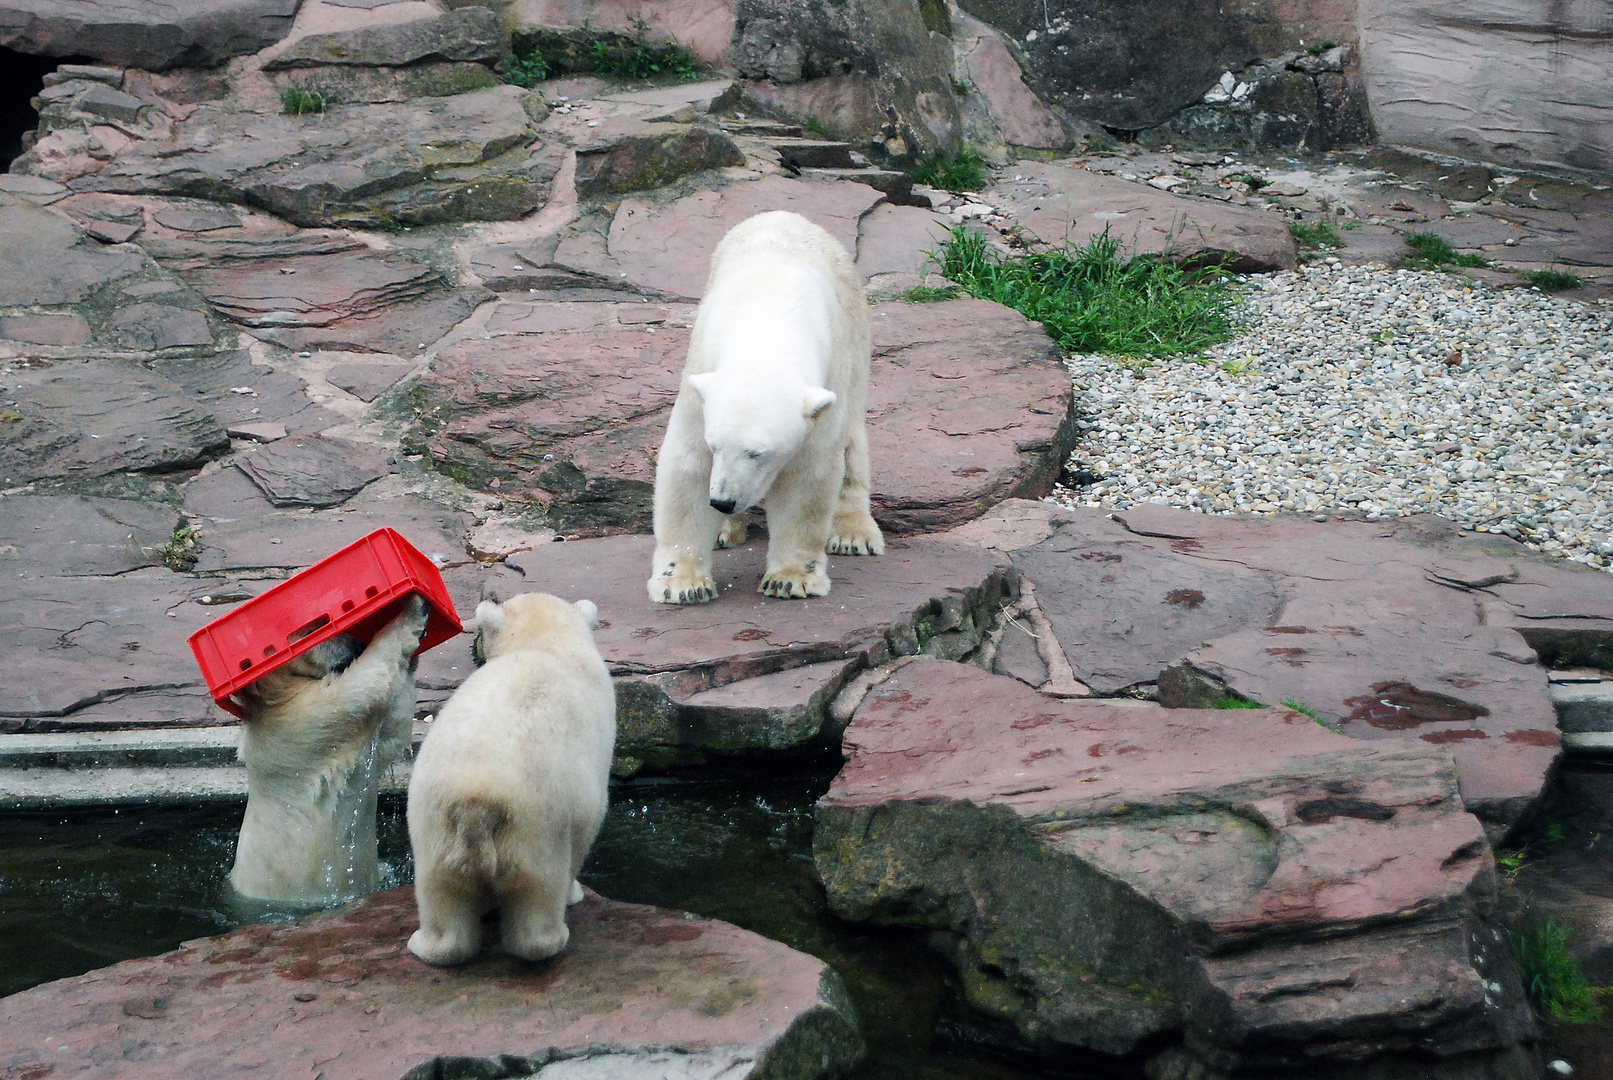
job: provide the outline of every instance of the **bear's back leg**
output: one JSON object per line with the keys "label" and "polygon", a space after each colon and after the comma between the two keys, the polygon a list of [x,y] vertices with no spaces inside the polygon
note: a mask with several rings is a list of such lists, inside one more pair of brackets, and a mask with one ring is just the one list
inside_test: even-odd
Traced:
{"label": "bear's back leg", "polygon": [[416,894],[421,926],[410,938],[407,948],[423,961],[440,966],[460,964],[472,959],[480,949],[481,929],[480,917],[486,906],[485,891],[480,880],[467,879],[460,871],[422,864],[417,866]]}

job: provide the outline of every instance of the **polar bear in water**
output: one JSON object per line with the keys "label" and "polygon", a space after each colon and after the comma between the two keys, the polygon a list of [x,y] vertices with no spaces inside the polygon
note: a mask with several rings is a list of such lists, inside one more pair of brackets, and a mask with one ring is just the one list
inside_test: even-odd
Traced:
{"label": "polar bear in water", "polygon": [[827,553],[882,555],[883,538],[869,511],[870,475],[864,418],[870,366],[870,322],[859,274],[848,253],[830,234],[793,212],[766,212],[733,228],[718,245],[692,335],[683,379],[658,459],[654,503],[655,551],[647,591],[652,602],[701,603],[717,598],[709,551],[743,543],[747,511],[765,498],[770,545],[760,592],[783,599],[822,596],[830,591]]}
{"label": "polar bear in water", "polygon": [[476,658],[481,665],[444,704],[419,752],[409,786],[407,817],[416,866],[416,893],[421,925],[407,947],[428,964],[449,965],[470,960],[480,950],[481,914],[496,906],[500,909],[503,951],[524,959],[541,960],[557,954],[569,940],[564,909],[583,897],[575,878],[605,816],[616,726],[614,686],[592,637],[598,610],[587,600],[571,604],[548,594],[520,594],[501,604],[485,601],[477,607]]}
{"label": "polar bear in water", "polygon": [[242,897],[302,904],[330,905],[373,892],[381,885],[376,836],[376,803],[379,778],[409,748],[416,703],[415,654],[427,621],[426,603],[416,594],[410,595],[402,611],[365,646],[345,634],[328,640],[248,685],[238,696],[245,710],[239,755],[248,775],[248,800],[229,883]]}

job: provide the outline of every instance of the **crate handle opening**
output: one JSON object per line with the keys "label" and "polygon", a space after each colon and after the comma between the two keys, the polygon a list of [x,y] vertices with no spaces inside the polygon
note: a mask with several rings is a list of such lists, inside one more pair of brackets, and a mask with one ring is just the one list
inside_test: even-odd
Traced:
{"label": "crate handle opening", "polygon": [[365,598],[374,598],[378,593],[378,588],[372,585],[366,588],[365,593]]}
{"label": "crate handle opening", "polygon": [[344,613],[352,611],[356,605],[351,599],[342,601],[341,609]]}
{"label": "crate handle opening", "polygon": [[322,614],[291,633],[287,637],[288,646],[306,637],[330,623],[330,617],[326,614]]}
{"label": "crate handle opening", "polygon": [[252,665],[252,660],[249,658],[245,658],[240,661],[240,669],[243,671],[248,670]]}
{"label": "crate handle opening", "polygon": [[272,644],[265,646],[263,653],[265,658],[272,657],[277,651],[276,647]]}

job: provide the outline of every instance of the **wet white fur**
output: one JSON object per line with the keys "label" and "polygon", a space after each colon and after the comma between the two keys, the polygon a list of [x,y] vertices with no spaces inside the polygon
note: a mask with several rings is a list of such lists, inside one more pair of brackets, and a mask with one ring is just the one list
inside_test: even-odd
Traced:
{"label": "wet white fur", "polygon": [[408,607],[379,632],[344,672],[330,673],[330,665],[347,655],[338,643],[327,642],[252,683],[239,696],[246,709],[239,754],[248,776],[248,801],[229,882],[242,896],[303,904],[328,904],[367,894],[381,885],[376,840],[376,788],[380,777],[409,747],[416,700],[413,656],[428,618],[421,598],[411,595]]}
{"label": "wet white fur", "polygon": [[[747,510],[766,499],[770,547],[761,592],[780,597],[820,596],[830,592],[827,553],[881,554],[884,542],[869,512],[869,469],[864,421],[870,360],[870,325],[859,274],[846,250],[827,232],[792,212],[769,212],[751,218],[732,229],[717,247],[693,332],[683,379],[657,463],[654,521],[657,542],[647,594],[656,603],[693,603],[715,599],[710,550],[743,542]],[[734,501],[733,513],[725,516],[711,506],[711,501]]]}
{"label": "wet white fur", "polygon": [[416,957],[443,966],[470,960],[479,951],[482,913],[500,907],[503,949],[514,956],[537,961],[557,954],[569,940],[564,908],[583,896],[574,879],[604,818],[615,731],[615,689],[591,635],[598,613],[589,600],[571,604],[547,594],[522,594],[501,605],[486,600],[477,608],[477,634],[484,665],[471,675],[440,710],[418,754],[410,783],[407,816],[416,865],[416,890],[421,926],[407,944]]}

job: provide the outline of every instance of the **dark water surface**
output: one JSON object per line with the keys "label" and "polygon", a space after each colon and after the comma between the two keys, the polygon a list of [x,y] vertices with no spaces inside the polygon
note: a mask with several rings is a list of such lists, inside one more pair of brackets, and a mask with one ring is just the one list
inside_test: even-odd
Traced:
{"label": "dark water surface", "polygon": [[[955,1052],[958,1043],[938,1036],[952,1002],[942,968],[914,937],[844,924],[831,914],[813,874],[811,852],[812,805],[829,781],[796,778],[788,781],[711,784],[633,783],[613,790],[612,809],[581,880],[612,899],[667,906],[734,923],[824,959],[838,970],[852,994],[871,1051],[860,1080],[1025,1080],[1035,1073]],[[298,913],[234,907],[226,883],[242,809],[222,806],[194,809],[149,809],[0,817],[0,996],[123,960],[168,951],[183,941],[250,923],[290,919]],[[402,800],[383,800],[378,830],[390,887],[413,881]],[[1141,1075],[1097,1061],[1067,1063],[1060,1075],[1098,1077]]]}

